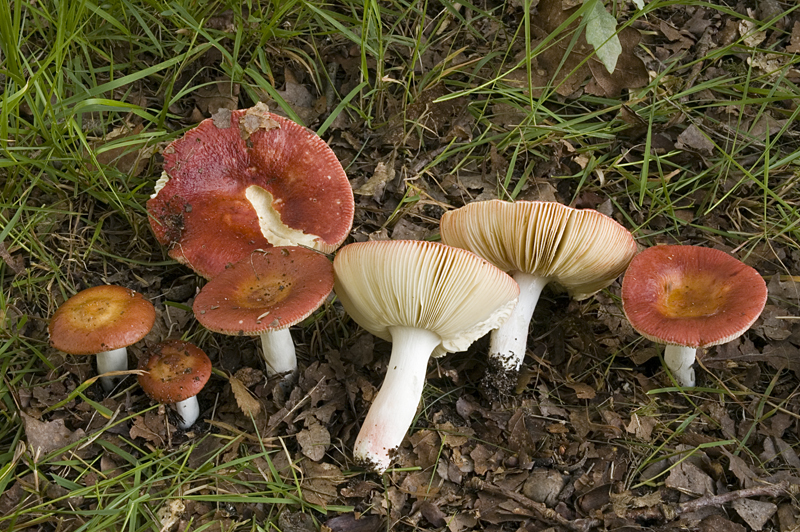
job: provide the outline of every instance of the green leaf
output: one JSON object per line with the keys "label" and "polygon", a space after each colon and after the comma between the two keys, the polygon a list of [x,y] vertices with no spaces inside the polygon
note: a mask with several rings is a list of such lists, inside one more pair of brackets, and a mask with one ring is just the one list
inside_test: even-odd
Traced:
{"label": "green leaf", "polygon": [[601,0],[585,0],[585,3],[590,4],[586,17],[586,41],[594,47],[597,56],[603,63],[608,71],[613,74],[618,58],[623,50],[616,32],[616,20],[605,8]]}

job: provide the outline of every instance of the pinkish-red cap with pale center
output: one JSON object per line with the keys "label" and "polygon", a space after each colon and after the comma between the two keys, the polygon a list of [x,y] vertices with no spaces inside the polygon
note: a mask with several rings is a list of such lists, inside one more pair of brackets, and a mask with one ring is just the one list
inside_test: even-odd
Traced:
{"label": "pinkish-red cap with pale center", "polygon": [[301,247],[277,247],[253,253],[207,283],[194,300],[193,310],[198,321],[209,330],[225,334],[259,335],[265,332],[283,329],[302,321],[321,305],[333,288],[334,279],[332,262],[320,253]]}
{"label": "pinkish-red cap with pale center", "polygon": [[139,293],[124,287],[113,285],[102,285],[86,289],[73,296],[61,305],[52,316],[48,327],[51,346],[61,351],[78,355],[87,355],[126,347],[139,341],[152,329],[155,319],[155,310],[152,304]]}
{"label": "pinkish-red cap with pale center", "polygon": [[727,342],[743,334],[757,319],[765,306],[767,295],[767,286],[757,271],[722,251],[710,248],[678,245],[651,247],[637,255],[631,262],[625,274],[622,285],[622,299],[624,311],[633,328],[647,338],[655,342],[693,347],[706,347]]}
{"label": "pinkish-red cap with pale center", "polygon": [[138,375],[138,382],[147,395],[153,400],[167,404],[171,404],[186,400],[198,394],[210,378],[212,371],[211,361],[206,353],[193,344],[175,339],[168,339],[155,346],[147,358],[140,360],[139,369],[148,372]]}
{"label": "pinkish-red cap with pale center", "polygon": [[164,176],[157,184],[157,191],[147,203],[152,228],[159,242],[168,247],[170,256],[207,278],[212,278],[253,251],[270,247],[301,245],[329,253],[335,250],[349,234],[353,219],[354,205],[352,190],[344,170],[333,152],[322,139],[311,131],[287,119],[268,112],[262,103],[253,108],[220,114],[203,122],[167,147],[164,152]]}

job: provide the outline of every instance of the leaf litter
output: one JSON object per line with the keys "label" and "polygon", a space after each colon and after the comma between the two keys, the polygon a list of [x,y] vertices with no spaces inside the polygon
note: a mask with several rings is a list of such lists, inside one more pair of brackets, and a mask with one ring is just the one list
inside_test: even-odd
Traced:
{"label": "leaf litter", "polygon": [[[347,453],[384,372],[389,345],[355,330],[346,341],[320,340],[317,331],[301,330],[299,385],[287,393],[261,373],[256,346],[231,338],[214,338],[213,362],[233,375],[215,379],[201,397],[202,423],[190,432],[179,431],[164,408],[154,408],[135,387],[107,398],[96,385],[84,395],[109,411],[133,415],[127,423],[112,426],[78,395],[55,411],[48,411],[92,372],[87,363],[52,353],[54,370],[17,389],[28,456],[32,461],[87,437],[93,443],[72,451],[84,461],[100,457],[99,475],[120,475],[128,465],[102,450],[111,443],[134,456],[146,449],[174,449],[194,444],[188,465],[194,469],[268,451],[269,461],[259,455],[223,487],[232,494],[244,490],[237,483],[275,477],[294,483],[305,501],[323,508],[340,504],[354,509],[333,517],[316,511],[281,513],[281,529],[354,531],[386,529],[511,530],[695,529],[707,531],[792,530],[797,524],[794,498],[800,484],[800,460],[796,454],[800,334],[797,279],[785,277],[769,255],[757,265],[770,277],[770,306],[748,335],[700,354],[708,386],[731,392],[721,404],[719,394],[686,396],[660,391],[672,385],[659,366],[659,349],[640,339],[623,320],[617,285],[587,302],[568,304],[562,294],[550,289],[535,316],[531,357],[514,396],[499,401],[475,389],[484,368],[485,344],[441,360],[431,367],[430,386],[441,400],[426,399],[416,425],[396,454],[397,466],[383,480],[356,469]],[[343,161],[352,163],[352,181],[358,197],[354,238],[425,238],[436,234],[435,222],[445,208],[497,195],[497,182],[509,172],[511,153],[494,143],[480,164],[466,159],[458,168],[435,158],[448,143],[479,135],[481,126],[510,130],[526,120],[529,110],[494,102],[488,126],[466,99],[449,98],[444,83],[414,88],[408,106],[403,92],[391,93],[384,112],[385,126],[372,138],[359,119],[340,116],[331,126],[330,142]],[[709,9],[672,6],[636,22],[646,33],[643,54],[638,30],[626,27],[618,33],[622,52],[612,74],[595,56],[573,23],[526,68],[510,72],[505,81],[528,88],[528,75],[536,98],[551,81],[560,103],[586,93],[611,99],[646,84],[661,63],[690,62],[728,43],[765,46],[777,33]],[[703,170],[735,131],[748,133],[746,156],[788,125],[786,113],[773,115],[745,106],[737,109],[711,108],[703,120],[689,125],[681,114],[653,126],[650,148],[673,163]],[[197,280],[135,268],[114,273],[119,283],[139,284],[159,305],[158,325],[146,344],[191,326],[191,316],[158,300],[168,290],[171,302],[190,306]],[[263,506],[240,502],[231,510],[203,502],[175,499],[157,514],[163,529],[188,530],[200,524],[234,528],[241,516],[266,516]],[[203,72],[194,91],[173,110],[188,123],[242,105],[241,85]],[[520,193],[569,203],[575,192],[556,177],[571,167],[585,169],[592,159],[560,141],[546,147],[550,159]],[[317,125],[333,103],[296,63],[286,62],[276,94],[308,125]],[[614,206],[603,203],[605,184],[595,199],[584,189],[579,199],[619,219],[642,226],[641,237],[664,243],[666,222],[651,197]],[[101,148],[142,132],[140,124],[127,124],[92,145],[106,155],[97,162],[135,176],[154,161],[148,147]],[[0,498],[0,511],[53,499],[80,506],[87,502],[69,499],[41,474],[16,476]],[[360,78],[361,52],[342,45],[329,52],[340,94]],[[566,21],[580,3],[540,0],[534,36],[541,40]],[[618,113],[627,129],[614,141],[631,153],[643,153],[640,103],[630,100]],[[696,225],[721,228],[736,220],[737,201],[725,203],[727,221],[699,209],[717,197],[678,198]],[[686,81],[665,76],[658,88],[669,95],[724,73],[722,64],[688,68]],[[795,75],[785,59],[758,52],[742,60],[767,74],[786,67],[788,79]],[[790,14],[779,50],[792,54],[800,44],[800,23]],[[420,60],[429,67],[445,64],[446,48],[432,45]],[[102,263],[88,262],[86,284],[111,280]],[[778,261],[800,265],[798,250],[776,241]],[[16,272],[23,250],[10,244],[1,257]],[[717,243],[713,238],[687,227],[686,243]],[[231,16],[217,17],[220,31],[234,32]],[[87,487],[99,479],[96,473],[73,479]],[[748,17],[764,22],[766,14],[742,9]],[[728,191],[744,196],[746,189],[734,184]],[[768,395],[763,393],[765,379],[775,382]],[[199,481],[185,489],[210,490]],[[617,179],[612,170],[602,178],[609,184]],[[44,338],[34,323],[26,331]],[[579,311],[587,323],[569,317]],[[451,62],[470,61],[468,54]]]}

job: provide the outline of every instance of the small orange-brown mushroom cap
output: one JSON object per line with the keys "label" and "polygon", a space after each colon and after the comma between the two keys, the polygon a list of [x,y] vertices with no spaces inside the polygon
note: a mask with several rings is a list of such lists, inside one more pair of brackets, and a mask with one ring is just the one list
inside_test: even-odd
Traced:
{"label": "small orange-brown mushroom cap", "polygon": [[324,254],[301,247],[290,246],[270,248],[254,252],[219,275],[205,285],[194,301],[193,310],[198,321],[209,330],[229,335],[240,334],[254,336],[267,332],[284,329],[303,320],[321,305],[333,288],[334,280],[332,263]]}
{"label": "small orange-brown mushroom cap", "polygon": [[63,303],[52,316],[48,327],[51,346],[61,351],[78,355],[88,355],[129,346],[141,340],[152,328],[155,320],[155,310],[152,304],[140,294],[128,288],[112,285],[103,285],[89,288],[80,292]]}
{"label": "small orange-brown mushroom cap", "polygon": [[647,338],[655,342],[692,347],[706,347],[727,342],[743,334],[756,320],[764,308],[768,294],[766,284],[757,271],[724,252],[715,249],[695,246],[665,246],[649,247],[632,260],[625,274],[622,285],[623,309],[633,328]]}
{"label": "small orange-brown mushroom cap", "polygon": [[139,369],[148,372],[138,375],[138,382],[147,395],[153,400],[167,404],[171,404],[186,400],[198,394],[209,380],[212,370],[211,362],[206,353],[193,344],[175,339],[168,339],[155,346],[148,358],[140,360]]}

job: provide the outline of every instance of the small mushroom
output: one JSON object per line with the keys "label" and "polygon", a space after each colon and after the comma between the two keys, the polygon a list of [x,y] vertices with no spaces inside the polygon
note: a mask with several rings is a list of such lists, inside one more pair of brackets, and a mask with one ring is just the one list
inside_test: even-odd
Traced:
{"label": "small mushroom", "polygon": [[[130,289],[114,285],[104,285],[89,288],[80,292],[69,299],[58,308],[51,318],[48,327],[51,346],[64,352],[76,355],[92,355],[96,353],[98,373],[102,374],[114,371],[128,370],[127,347],[141,340],[152,329],[155,319],[155,310],[152,304],[140,294]],[[101,384],[107,392],[115,386],[112,377],[101,377]]]}
{"label": "small mushroom", "polygon": [[414,418],[422,393],[429,358],[467,349],[469,345],[505,320],[515,305],[519,291],[515,282],[506,274],[468,251],[436,243],[420,241],[375,241],[346,245],[338,252],[334,260],[335,292],[345,309],[355,322],[374,335],[392,343],[392,351],[385,379],[369,410],[354,447],[354,458],[378,472],[383,472],[390,465],[392,452],[400,445]]}
{"label": "small mushroom", "polygon": [[649,340],[667,345],[664,354],[665,363],[680,385],[690,387],[695,385],[694,363],[697,349],[725,343],[739,337],[757,320],[765,305],[768,294],[766,284],[757,271],[724,252],[715,249],[696,246],[664,245],[649,248],[637,255],[631,262],[623,278],[622,289],[623,309],[632,327]]}
{"label": "small mushroom", "polygon": [[147,395],[155,401],[166,404],[172,404],[180,417],[179,428],[186,430],[195,423],[199,415],[199,404],[196,397],[208,381],[212,371],[211,362],[206,353],[191,343],[175,339],[168,339],[155,346],[148,356],[140,361],[139,369],[146,371],[138,376],[139,384]]}
{"label": "small mushroom", "polygon": [[497,200],[472,203],[442,215],[440,228],[442,241],[446,244],[470,250],[510,274],[520,286],[520,300],[509,320],[491,335],[490,356],[500,367],[501,372],[516,374],[525,356],[529,325],[541,292],[552,280],[567,289],[575,299],[584,299],[611,284],[625,269],[637,249],[631,233],[612,219],[594,210],[578,210],[555,202],[521,201],[513,203]]}
{"label": "small mushroom", "polygon": [[272,375],[293,372],[297,366],[296,354],[289,327],[302,321],[321,305],[333,288],[333,269],[330,259],[318,252],[301,247],[277,247],[255,252],[218,275],[203,287],[193,303],[193,311],[199,322],[208,329],[222,334],[260,336],[268,374]]}

